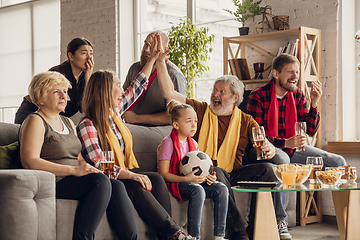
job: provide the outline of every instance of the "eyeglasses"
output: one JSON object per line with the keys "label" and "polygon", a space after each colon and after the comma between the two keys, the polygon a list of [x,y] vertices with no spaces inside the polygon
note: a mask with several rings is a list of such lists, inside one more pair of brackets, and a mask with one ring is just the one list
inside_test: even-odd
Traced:
{"label": "eyeglasses", "polygon": [[219,90],[215,88],[211,88],[210,91],[211,89],[212,94],[216,94],[218,91],[219,95],[221,95],[222,96],[228,94],[229,92],[223,90]]}

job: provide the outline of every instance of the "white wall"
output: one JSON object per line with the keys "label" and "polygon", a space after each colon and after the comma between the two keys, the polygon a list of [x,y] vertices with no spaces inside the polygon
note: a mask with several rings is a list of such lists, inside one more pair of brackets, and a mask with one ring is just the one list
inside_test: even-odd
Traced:
{"label": "white wall", "polygon": [[116,12],[117,10],[115,1],[103,0],[86,0],[73,1],[61,0],[61,61],[67,60],[66,51],[67,45],[71,39],[78,37],[86,37],[94,46],[94,61],[95,63],[94,70],[103,69],[110,69],[115,71],[117,62],[116,59],[117,50],[118,44],[117,46]]}

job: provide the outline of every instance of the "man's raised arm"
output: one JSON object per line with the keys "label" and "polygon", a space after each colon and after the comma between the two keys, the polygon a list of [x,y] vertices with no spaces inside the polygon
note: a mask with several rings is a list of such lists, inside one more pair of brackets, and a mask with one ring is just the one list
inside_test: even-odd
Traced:
{"label": "man's raised arm", "polygon": [[182,103],[186,103],[186,97],[179,93],[174,90],[174,86],[168,73],[167,68],[165,62],[165,57],[169,52],[169,50],[167,50],[160,54],[160,55],[156,62],[155,66],[157,70],[157,73],[158,81],[161,93],[163,97],[166,101],[171,101],[169,100],[174,99]]}

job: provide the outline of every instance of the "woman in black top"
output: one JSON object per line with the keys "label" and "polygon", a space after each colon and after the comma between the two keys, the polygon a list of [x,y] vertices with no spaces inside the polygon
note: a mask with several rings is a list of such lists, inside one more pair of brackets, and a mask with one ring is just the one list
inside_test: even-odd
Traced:
{"label": "woman in black top", "polygon": [[[67,54],[68,60],[64,62],[59,65],[53,67],[48,71],[54,71],[58,72],[62,74],[70,81],[72,88],[70,88],[68,92],[69,100],[64,113],[61,113],[67,117],[70,117],[77,113],[81,108],[81,101],[83,93],[85,86],[89,79],[92,73],[94,65],[93,54],[93,47],[92,43],[88,40],[84,38],[75,38],[70,41],[67,47]],[[15,123],[21,124],[24,120],[29,114],[38,110],[38,107],[32,103],[28,95],[24,97],[23,101],[16,114],[15,119]]]}

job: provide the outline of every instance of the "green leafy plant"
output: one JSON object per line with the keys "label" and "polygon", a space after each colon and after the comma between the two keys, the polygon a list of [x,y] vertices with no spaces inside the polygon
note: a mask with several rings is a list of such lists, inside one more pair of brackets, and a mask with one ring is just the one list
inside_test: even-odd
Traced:
{"label": "green leafy plant", "polygon": [[185,19],[180,19],[181,22],[177,25],[174,25],[171,21],[172,27],[168,33],[169,41],[169,49],[172,51],[168,54],[168,58],[179,68],[186,78],[187,84],[187,97],[192,98],[193,96],[193,88],[195,84],[195,79],[202,77],[203,73],[210,68],[201,63],[209,60],[208,54],[212,52],[211,44],[214,40],[214,34],[208,34],[209,29],[204,27],[197,29],[195,25],[191,23],[190,18]]}
{"label": "green leafy plant", "polygon": [[235,16],[237,21],[241,22],[243,27],[245,27],[245,23],[249,18],[253,18],[258,15],[262,14],[265,8],[264,7],[260,7],[259,5],[262,1],[262,0],[255,2],[252,1],[254,0],[232,0],[232,1],[237,8],[236,11],[232,11],[227,9],[223,9],[226,11]]}

